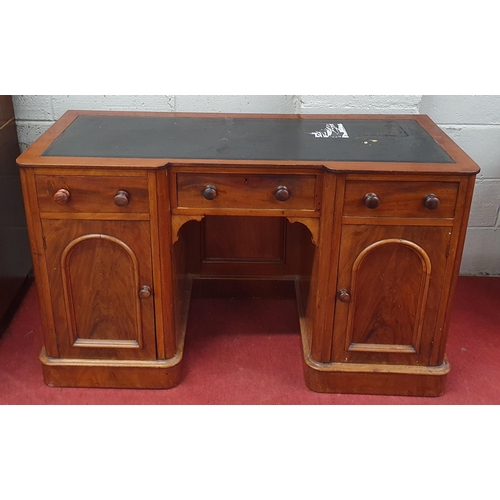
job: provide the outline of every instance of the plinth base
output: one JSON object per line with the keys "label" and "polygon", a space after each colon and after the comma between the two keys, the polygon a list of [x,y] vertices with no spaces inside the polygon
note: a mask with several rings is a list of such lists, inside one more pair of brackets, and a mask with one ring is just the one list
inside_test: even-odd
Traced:
{"label": "plinth base", "polygon": [[328,393],[357,394],[411,396],[441,396],[444,392],[447,373],[449,372],[450,366],[446,358],[442,365],[434,367],[425,366],[360,364],[336,363],[323,364],[315,362],[305,357],[304,362],[304,374],[307,387],[315,392]]}
{"label": "plinth base", "polygon": [[39,358],[42,364],[44,382],[49,386],[58,387],[103,388],[167,389],[179,384],[181,376],[181,355],[167,360],[153,361],[107,360],[64,359],[48,357],[43,348]]}

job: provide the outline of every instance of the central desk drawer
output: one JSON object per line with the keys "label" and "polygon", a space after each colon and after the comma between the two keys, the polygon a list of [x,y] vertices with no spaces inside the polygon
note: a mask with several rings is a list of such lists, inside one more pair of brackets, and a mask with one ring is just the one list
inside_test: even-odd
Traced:
{"label": "central desk drawer", "polygon": [[267,175],[253,174],[249,175],[235,174],[199,174],[177,173],[177,208],[237,209],[248,209],[305,210],[316,210],[316,175]]}

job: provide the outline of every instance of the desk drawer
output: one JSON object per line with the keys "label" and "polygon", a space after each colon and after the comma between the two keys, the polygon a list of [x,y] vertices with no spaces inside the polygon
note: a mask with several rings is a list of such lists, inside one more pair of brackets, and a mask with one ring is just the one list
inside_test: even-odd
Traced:
{"label": "desk drawer", "polygon": [[67,175],[36,175],[36,184],[39,207],[41,212],[72,213],[121,213],[140,212],[145,213],[149,212],[148,184],[147,177],[133,176],[89,176]]}
{"label": "desk drawer", "polygon": [[232,174],[193,174],[177,173],[177,206],[184,208],[231,209],[253,209],[302,210],[316,210],[316,175],[266,175],[254,174],[250,175]]}
{"label": "desk drawer", "polygon": [[431,181],[427,182],[413,181],[394,181],[348,180],[346,184],[343,215],[357,217],[392,217],[415,218],[454,218],[459,182],[449,182]]}

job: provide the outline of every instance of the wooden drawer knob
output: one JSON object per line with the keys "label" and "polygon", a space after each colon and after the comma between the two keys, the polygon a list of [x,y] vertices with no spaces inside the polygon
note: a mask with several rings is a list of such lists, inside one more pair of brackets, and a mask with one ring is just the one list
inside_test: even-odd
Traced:
{"label": "wooden drawer knob", "polygon": [[54,201],[60,204],[65,204],[69,201],[71,196],[69,191],[66,189],[59,189],[54,195],[53,200],[54,198]]}
{"label": "wooden drawer knob", "polygon": [[120,207],[124,207],[128,205],[130,200],[130,196],[128,192],[124,190],[119,190],[115,196],[114,197],[114,204]]}
{"label": "wooden drawer knob", "polygon": [[345,303],[349,302],[351,297],[347,290],[343,289],[340,289],[338,293],[338,297],[340,301]]}
{"label": "wooden drawer knob", "polygon": [[203,197],[209,201],[215,199],[217,195],[217,189],[215,185],[208,184],[205,188],[203,192]]}
{"label": "wooden drawer knob", "polygon": [[375,193],[368,193],[364,196],[363,201],[366,207],[370,209],[374,209],[378,207],[380,203],[380,201],[378,197]]}
{"label": "wooden drawer knob", "polygon": [[290,193],[287,187],[285,186],[278,186],[275,193],[276,199],[279,201],[285,201],[289,199],[290,197]]}
{"label": "wooden drawer knob", "polygon": [[139,294],[138,294],[141,299],[146,299],[150,297],[151,295],[151,289],[149,286],[145,285],[139,290]]}
{"label": "wooden drawer knob", "polygon": [[434,210],[438,208],[440,204],[440,200],[433,194],[429,194],[424,197],[423,202],[424,206],[428,209],[430,210]]}

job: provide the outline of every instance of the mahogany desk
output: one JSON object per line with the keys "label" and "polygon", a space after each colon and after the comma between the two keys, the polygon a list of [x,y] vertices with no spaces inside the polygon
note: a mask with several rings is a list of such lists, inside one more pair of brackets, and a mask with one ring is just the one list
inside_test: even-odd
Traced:
{"label": "mahogany desk", "polygon": [[425,115],[228,115],[69,111],[18,158],[43,322],[44,348],[40,356],[45,382],[50,386],[168,388],[179,384],[186,326],[193,281],[209,292],[222,282],[257,285],[285,283],[295,288],[299,314],[306,384],[313,391],[434,396],[442,394],[449,367],[445,353],[451,303],[459,271],[477,165]]}

